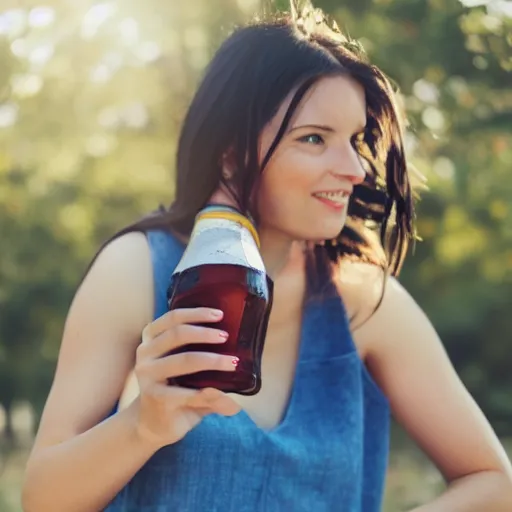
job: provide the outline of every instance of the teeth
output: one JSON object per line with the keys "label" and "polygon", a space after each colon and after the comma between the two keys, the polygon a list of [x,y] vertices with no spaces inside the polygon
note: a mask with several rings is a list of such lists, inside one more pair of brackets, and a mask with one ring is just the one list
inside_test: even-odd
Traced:
{"label": "teeth", "polygon": [[344,200],[348,197],[348,193],[343,191],[339,191],[341,192],[323,192],[315,194],[316,196],[325,198],[330,200],[334,202],[344,202]]}

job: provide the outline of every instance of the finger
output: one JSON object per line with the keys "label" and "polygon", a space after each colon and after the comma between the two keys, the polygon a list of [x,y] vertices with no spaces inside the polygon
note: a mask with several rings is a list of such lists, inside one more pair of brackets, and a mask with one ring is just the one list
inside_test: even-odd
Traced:
{"label": "finger", "polygon": [[210,406],[211,412],[217,414],[225,416],[233,416],[239,413],[242,409],[241,405],[236,402],[231,398],[224,396],[216,401]]}
{"label": "finger", "polygon": [[195,395],[191,397],[187,402],[187,406],[195,408],[209,408],[210,404],[214,402],[224,395],[222,391],[216,388],[208,387],[196,391]]}
{"label": "finger", "polygon": [[209,407],[201,408],[193,408],[194,412],[198,414],[203,417],[213,414],[216,414],[228,417],[230,416],[234,416],[240,412],[242,408],[237,404],[227,404],[217,405]]}
{"label": "finger", "polygon": [[173,326],[181,324],[188,324],[214,322],[220,321],[223,317],[223,312],[217,309],[202,307],[196,308],[180,308],[169,311],[146,326],[143,331],[142,336],[142,342],[149,341],[168,329]]}
{"label": "finger", "polygon": [[228,333],[222,330],[186,324],[182,324],[170,328],[153,339],[143,343],[139,346],[137,356],[140,358],[156,358],[167,354],[173,350],[180,347],[191,344],[203,343],[222,344],[228,339]]}
{"label": "finger", "polygon": [[192,400],[196,397],[198,390],[176,386],[169,386],[166,381],[165,383],[159,383],[153,384],[151,388],[151,392],[153,395],[165,397],[166,399],[171,400],[175,403],[176,407],[185,406]]}
{"label": "finger", "polygon": [[235,415],[241,411],[241,406],[232,398],[220,390],[213,388],[206,388],[201,390],[187,401],[187,406],[192,408],[201,415],[212,414],[214,413],[229,416]]}
{"label": "finger", "polygon": [[198,390],[191,389],[174,386],[170,386],[166,384],[156,384],[152,389],[153,394],[164,396],[169,400],[171,400],[176,408],[183,407],[191,409],[202,416],[216,413],[226,416],[231,416],[240,412],[241,406],[227,394],[216,388],[205,388]]}
{"label": "finger", "polygon": [[177,401],[177,405],[183,405],[190,408],[199,409],[203,408],[208,409],[212,403],[227,395],[219,389],[210,387],[209,388],[195,389],[185,388],[177,386],[170,386],[167,384],[158,383],[153,388],[156,393],[164,395],[173,398]]}
{"label": "finger", "polygon": [[222,416],[235,416],[242,410],[242,406],[234,401],[230,398],[220,400],[212,406],[212,414],[219,414]]}
{"label": "finger", "polygon": [[227,371],[235,371],[239,361],[237,357],[205,352],[184,352],[157,359],[143,361],[136,366],[136,372],[139,379],[148,377],[155,381],[160,382],[168,380],[166,379],[208,370]]}

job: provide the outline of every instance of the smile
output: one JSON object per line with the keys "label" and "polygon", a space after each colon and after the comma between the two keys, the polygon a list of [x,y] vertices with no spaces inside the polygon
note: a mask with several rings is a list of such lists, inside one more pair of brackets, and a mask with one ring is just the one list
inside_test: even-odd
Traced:
{"label": "smile", "polygon": [[312,195],[320,201],[325,205],[338,212],[342,210],[347,204],[350,194],[350,193],[344,190],[338,190],[340,191],[324,192],[319,192]]}
{"label": "smile", "polygon": [[336,204],[343,205],[345,204],[350,194],[346,191],[337,191],[335,192],[323,192],[315,193],[314,196],[318,198],[327,199],[327,200]]}

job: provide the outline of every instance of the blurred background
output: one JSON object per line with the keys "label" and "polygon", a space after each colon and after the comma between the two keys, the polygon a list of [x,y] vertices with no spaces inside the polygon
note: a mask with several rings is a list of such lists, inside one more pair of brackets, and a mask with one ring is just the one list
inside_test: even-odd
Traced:
{"label": "blurred background", "polygon": [[[19,489],[23,467],[54,372],[65,314],[82,273],[102,240],[161,203],[170,204],[173,193],[174,152],[180,123],[195,86],[209,58],[232,27],[268,7],[286,9],[287,1],[236,0],[136,1],[48,0],[44,1],[0,0],[0,512],[20,512]],[[423,191],[418,213],[419,242],[407,261],[401,279],[435,324],[461,377],[509,448],[512,435],[512,78],[512,1],[492,0],[317,0],[315,4],[334,16],[340,27],[362,42],[374,62],[398,83],[410,122],[407,133],[408,157],[428,179],[429,191]],[[439,474],[397,427],[393,432],[385,511],[395,511],[421,503],[443,488]]]}

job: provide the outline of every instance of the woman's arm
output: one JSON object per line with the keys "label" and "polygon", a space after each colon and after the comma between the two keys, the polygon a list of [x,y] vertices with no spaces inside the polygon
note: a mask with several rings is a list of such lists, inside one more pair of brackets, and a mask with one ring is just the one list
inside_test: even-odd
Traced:
{"label": "woman's arm", "polygon": [[417,512],[465,512],[476,511],[503,512],[512,510],[512,468],[505,452],[489,423],[458,377],[432,325],[412,298],[395,279],[388,279],[382,304],[374,316],[355,333],[356,341],[367,349],[367,362],[371,372],[389,399],[395,417],[441,471],[449,485],[448,490],[435,501],[418,509]]}
{"label": "woman's arm", "polygon": [[104,508],[152,454],[157,448],[142,440],[136,429],[137,401],[123,411],[102,422],[121,394],[128,372],[133,366],[134,355],[143,327],[152,320],[153,298],[152,272],[148,244],[143,234],[129,234],[111,243],[98,258],[76,295],[67,318],[55,379],[45,409],[34,447],[28,462],[23,490],[23,507],[26,512],[96,512]]}
{"label": "woman's arm", "polygon": [[503,512],[512,510],[510,494],[510,479],[500,471],[485,471],[458,478],[450,483],[446,492],[432,502],[423,506],[416,508],[411,512]]}
{"label": "woman's arm", "polygon": [[156,451],[157,447],[152,445],[137,433],[136,420],[138,401],[136,400],[126,409],[84,433],[56,444],[41,446],[33,453],[27,469],[23,493],[23,511],[28,512],[97,512],[104,509],[120,490]]}

